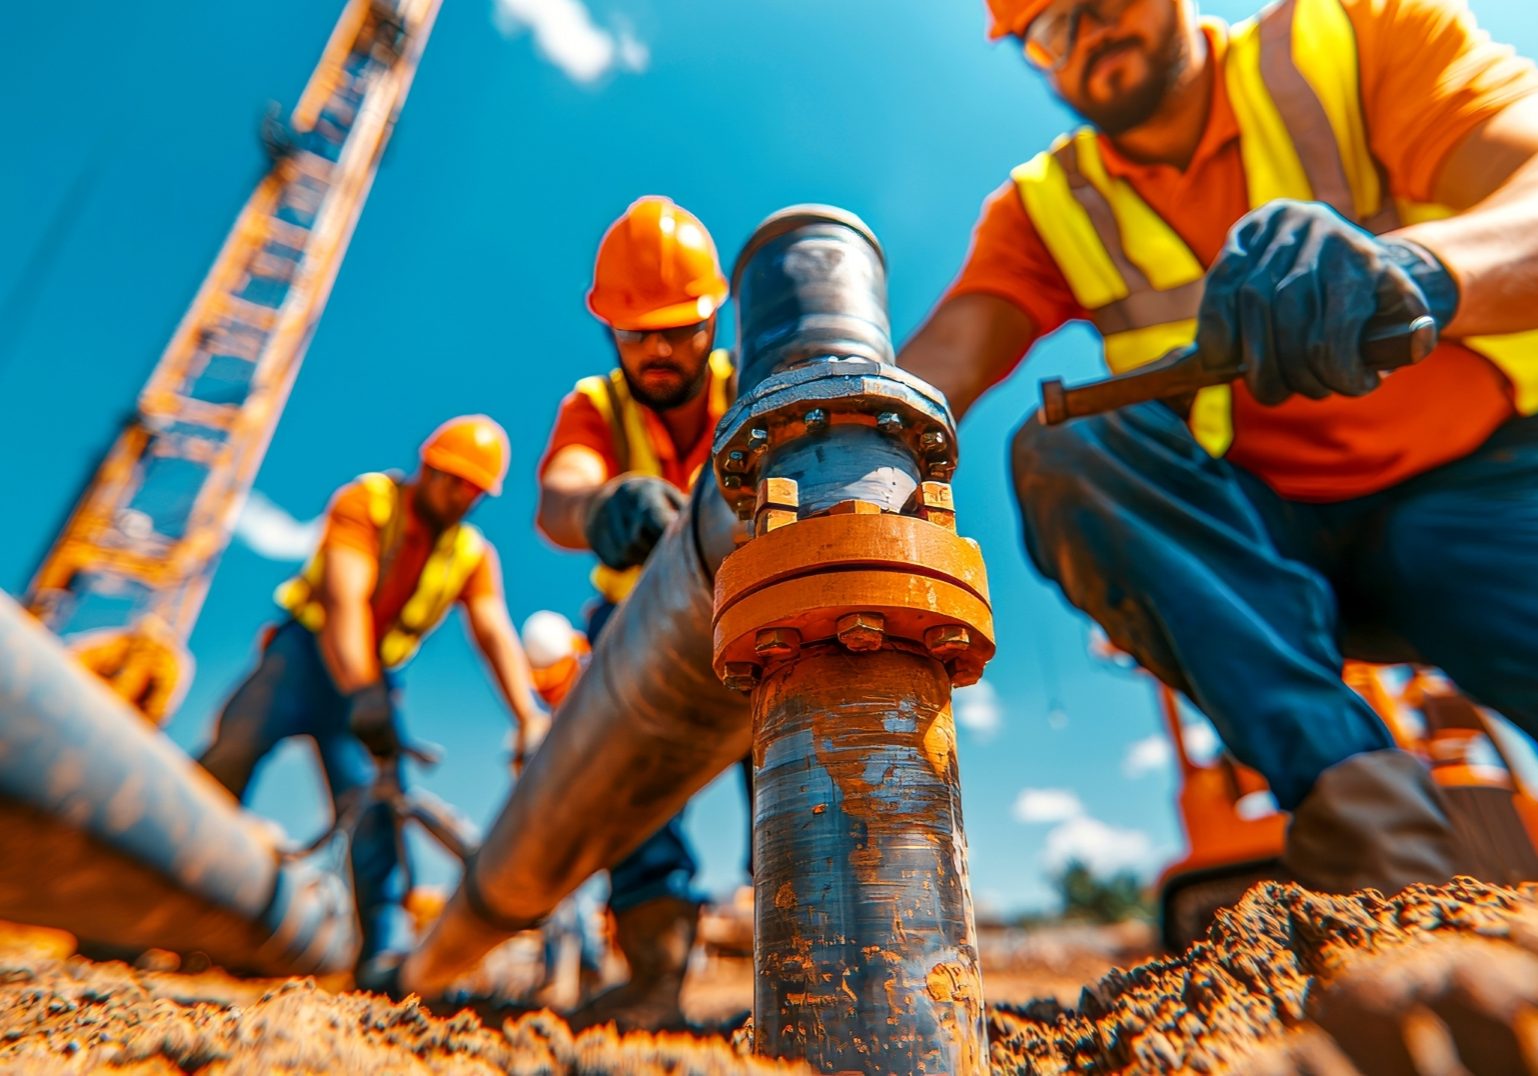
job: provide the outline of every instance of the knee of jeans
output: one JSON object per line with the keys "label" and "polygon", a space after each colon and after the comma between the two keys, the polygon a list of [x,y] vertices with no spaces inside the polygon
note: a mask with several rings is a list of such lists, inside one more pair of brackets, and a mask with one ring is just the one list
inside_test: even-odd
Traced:
{"label": "knee of jeans", "polygon": [[1104,428],[1109,419],[1105,416],[1093,416],[1057,426],[1047,426],[1033,418],[1017,431],[1012,441],[1011,460],[1014,483],[1018,491],[1061,496],[1082,496],[1094,488],[1101,477],[1110,475],[1115,460],[1105,445]]}

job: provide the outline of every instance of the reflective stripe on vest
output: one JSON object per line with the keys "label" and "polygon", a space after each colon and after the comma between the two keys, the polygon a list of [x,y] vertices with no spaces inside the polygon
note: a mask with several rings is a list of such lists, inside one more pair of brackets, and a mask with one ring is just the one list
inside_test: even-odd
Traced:
{"label": "reflective stripe on vest", "polygon": [[[414,655],[422,640],[442,621],[458,599],[470,576],[485,558],[485,540],[474,526],[462,523],[441,533],[421,570],[412,594],[377,643],[380,662],[389,669],[400,667]],[[380,531],[380,582],[397,555],[404,528],[399,482],[387,474],[369,473],[357,479],[367,492],[370,519]],[[325,622],[324,609],[316,594],[324,572],[324,551],[318,548],[300,574],[279,585],[274,599],[310,631],[319,633]]]}
{"label": "reflective stripe on vest", "polygon": [[[1377,234],[1411,222],[1451,215],[1445,208],[1385,200],[1383,176],[1370,151],[1361,107],[1354,31],[1339,0],[1286,0],[1231,29],[1224,69],[1225,85],[1238,123],[1249,205],[1254,208],[1280,198],[1322,201]],[[1108,176],[1094,131],[1082,128],[1012,173],[1025,209],[1075,295],[1104,338],[1107,364],[1115,374],[1143,365],[1193,340],[1205,272],[1185,242],[1125,181]],[[1499,337],[1465,338],[1460,342],[1490,359],[1512,382],[1516,407],[1523,415],[1538,412],[1538,331]],[[1189,418],[1194,437],[1213,455],[1222,455],[1232,444],[1231,392],[1225,385],[1198,393]]]}
{"label": "reflective stripe on vest", "polygon": [[[610,429],[614,453],[619,465],[619,472],[664,477],[662,466],[647,431],[640,407],[632,398],[623,371],[617,368],[605,376],[590,376],[576,383],[576,391],[595,407]],[[722,415],[733,399],[735,371],[730,352],[725,349],[714,349],[709,356],[709,414]],[[609,602],[617,604],[629,595],[641,573],[641,565],[618,571],[600,563],[592,571],[590,579],[598,593]],[[698,469],[688,477],[691,488],[699,473]]]}

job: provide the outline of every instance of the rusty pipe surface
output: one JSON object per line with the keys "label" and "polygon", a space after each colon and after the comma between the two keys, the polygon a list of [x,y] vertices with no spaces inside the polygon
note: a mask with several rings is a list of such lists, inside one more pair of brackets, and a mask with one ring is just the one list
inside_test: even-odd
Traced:
{"label": "rusty pipe surface", "polygon": [[684,805],[691,795],[747,752],[751,738],[748,700],[724,687],[710,669],[711,588],[694,532],[708,506],[698,495],[660,541],[633,593],[610,619],[583,674],[561,706],[546,741],[534,755],[433,929],[401,967],[402,988],[432,997],[512,932],[537,922],[591,874],[618,861]]}
{"label": "rusty pipe surface", "polygon": [[804,1059],[824,1071],[979,1073],[984,1070],[983,1002],[970,906],[948,673],[930,654],[891,649],[858,655],[836,644],[818,646],[766,673],[753,697],[756,780],[763,784],[755,803],[755,1036],[762,1052]]}
{"label": "rusty pipe surface", "polygon": [[199,951],[229,970],[268,975],[326,973],[350,969],[358,948],[353,908],[340,880],[300,864],[282,864],[267,832],[176,747],[74,660],[61,643],[9,599],[0,594],[0,725],[4,728],[0,774],[0,918],[64,929],[87,944],[121,950],[160,948],[183,953]]}

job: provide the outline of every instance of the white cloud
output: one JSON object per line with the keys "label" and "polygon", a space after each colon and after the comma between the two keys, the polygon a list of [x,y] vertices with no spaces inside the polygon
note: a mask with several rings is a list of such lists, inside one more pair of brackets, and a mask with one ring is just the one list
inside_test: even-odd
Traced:
{"label": "white cloud", "polygon": [[1102,877],[1129,870],[1140,875],[1149,873],[1156,864],[1156,854],[1148,834],[1140,830],[1114,827],[1086,815],[1080,815],[1062,822],[1048,833],[1042,858],[1048,869],[1055,872],[1063,870],[1070,862],[1076,861],[1084,864],[1093,873]]}
{"label": "white cloud", "polygon": [[989,681],[983,680],[973,685],[957,689],[953,696],[953,712],[957,724],[975,735],[980,742],[987,742],[995,737],[1002,725],[1003,711],[997,691]]}
{"label": "white cloud", "polygon": [[322,522],[319,518],[302,523],[254,489],[249,495],[235,523],[234,537],[260,556],[279,562],[298,562],[304,560],[317,542]]}
{"label": "white cloud", "polygon": [[[1174,756],[1173,746],[1166,733],[1159,732],[1131,743],[1123,758],[1122,771],[1126,778],[1138,778],[1161,770],[1173,764]],[[1187,753],[1198,765],[1212,762],[1221,750],[1221,744],[1212,726],[1204,720],[1183,723],[1183,736]]]}
{"label": "white cloud", "polygon": [[577,82],[591,83],[612,70],[643,72],[649,64],[649,49],[625,28],[613,33],[597,25],[587,7],[579,0],[493,0],[493,19],[499,30],[509,38],[527,30],[532,31],[539,52]]}
{"label": "white cloud", "polygon": [[1167,735],[1161,732],[1150,735],[1131,744],[1123,760],[1122,771],[1127,778],[1136,778],[1162,769],[1169,765],[1173,758],[1173,749]]}
{"label": "white cloud", "polygon": [[1063,822],[1083,816],[1085,807],[1073,791],[1066,789],[1036,789],[1026,788],[1018,794],[1013,807],[1013,814],[1016,820],[1026,824]]}

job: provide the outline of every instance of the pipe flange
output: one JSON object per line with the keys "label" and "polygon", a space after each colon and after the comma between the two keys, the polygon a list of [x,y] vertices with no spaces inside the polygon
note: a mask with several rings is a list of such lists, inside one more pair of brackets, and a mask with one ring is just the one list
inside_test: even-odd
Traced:
{"label": "pipe flange", "polygon": [[803,646],[834,642],[853,652],[873,651],[898,642],[923,648],[945,665],[956,687],[977,682],[996,648],[983,561],[975,543],[932,521],[888,513],[849,513],[808,518],[758,536],[727,558],[717,576],[713,664],[717,674],[749,688],[758,670],[798,657]]}
{"label": "pipe flange", "polygon": [[903,444],[916,462],[922,477],[948,483],[959,461],[954,421],[943,395],[926,382],[888,364],[856,358],[831,358],[800,366],[766,380],[728,409],[712,447],[714,474],[726,500],[740,517],[750,513],[763,464],[775,448],[800,437],[821,435],[834,425],[861,425],[873,428]]}

